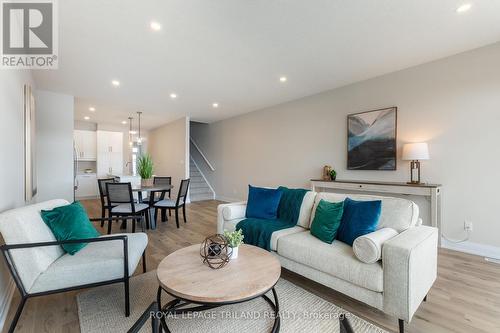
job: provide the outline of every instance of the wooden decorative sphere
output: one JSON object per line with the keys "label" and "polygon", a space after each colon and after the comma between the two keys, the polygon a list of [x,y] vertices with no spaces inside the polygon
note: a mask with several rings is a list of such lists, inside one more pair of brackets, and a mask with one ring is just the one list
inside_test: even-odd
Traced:
{"label": "wooden decorative sphere", "polygon": [[228,244],[226,239],[223,235],[219,234],[215,234],[206,238],[202,243],[200,247],[200,254],[203,259],[203,263],[207,264],[210,268],[215,269],[219,269],[225,266],[229,261],[232,252],[232,248]]}

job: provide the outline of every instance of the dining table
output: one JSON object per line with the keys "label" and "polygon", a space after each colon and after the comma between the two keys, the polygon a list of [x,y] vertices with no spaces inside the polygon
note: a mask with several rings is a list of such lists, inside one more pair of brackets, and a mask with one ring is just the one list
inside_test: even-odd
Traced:
{"label": "dining table", "polygon": [[[137,193],[139,203],[142,203],[143,199],[143,193],[146,192],[149,199],[155,193],[159,193],[163,192],[168,191],[174,188],[174,185],[158,184],[151,185],[134,184],[132,187],[132,191]],[[149,218],[150,222],[150,228],[154,230],[156,227],[156,223],[153,205],[150,205],[148,209]],[[150,201],[146,204],[155,203]]]}

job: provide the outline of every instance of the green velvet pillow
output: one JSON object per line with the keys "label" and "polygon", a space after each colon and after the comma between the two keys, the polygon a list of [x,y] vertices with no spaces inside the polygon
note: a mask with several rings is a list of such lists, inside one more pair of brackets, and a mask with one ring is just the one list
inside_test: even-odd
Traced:
{"label": "green velvet pillow", "polygon": [[[100,236],[99,232],[94,227],[90,221],[84,207],[78,202],[71,203],[73,204],[57,207],[51,210],[41,210],[41,216],[43,220],[51,230],[55,237],[58,241],[67,240],[95,238]],[[74,243],[70,244],[65,244],[61,245],[64,250],[71,255],[73,255],[86,246],[89,243]]]}
{"label": "green velvet pillow", "polygon": [[328,202],[324,200],[320,200],[315,212],[315,216],[311,225],[310,231],[312,235],[324,242],[331,244],[335,239],[342,219],[343,213],[343,202],[335,203]]}

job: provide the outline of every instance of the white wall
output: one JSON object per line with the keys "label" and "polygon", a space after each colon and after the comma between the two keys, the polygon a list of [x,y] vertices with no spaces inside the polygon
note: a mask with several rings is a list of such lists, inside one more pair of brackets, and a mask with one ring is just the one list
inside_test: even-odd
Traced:
{"label": "white wall", "polygon": [[471,241],[500,247],[500,218],[497,210],[499,195],[498,167],[500,162],[500,43],[490,46],[298,100],[204,126],[193,126],[191,134],[216,168],[214,173],[204,171],[219,197],[244,199],[247,194],[247,184],[276,186],[281,184],[308,187],[310,178],[320,178],[323,165],[328,164],[336,168],[340,179],[408,181],[408,162],[398,161],[398,171],[346,171],[346,116],[351,113],[393,106],[398,106],[398,154],[404,142],[427,141],[430,147],[431,160],[422,163],[424,181],[444,184],[443,205],[443,230],[448,236],[457,237],[463,236],[463,223],[466,218],[475,223]]}
{"label": "white wall", "polygon": [[73,138],[74,116],[74,97],[72,96],[54,93],[46,91],[36,91],[35,95],[36,101],[36,111],[37,115],[36,122],[36,147],[37,159],[38,193],[35,201],[39,202],[57,198],[61,198],[72,202],[74,197],[73,193]]}
{"label": "white wall", "polygon": [[189,118],[185,117],[149,131],[149,144],[148,148],[153,160],[154,166],[154,174],[158,176],[172,176],[172,183],[175,187],[172,193],[173,197],[177,194],[181,180],[189,177]]}
{"label": "white wall", "polygon": [[[30,71],[12,70],[0,70],[0,77],[0,153],[0,212],[13,208],[24,205],[24,132],[23,99],[23,84],[33,84],[32,76]],[[0,261],[0,332],[6,316],[10,299],[10,293],[14,290],[12,281],[2,258]]]}

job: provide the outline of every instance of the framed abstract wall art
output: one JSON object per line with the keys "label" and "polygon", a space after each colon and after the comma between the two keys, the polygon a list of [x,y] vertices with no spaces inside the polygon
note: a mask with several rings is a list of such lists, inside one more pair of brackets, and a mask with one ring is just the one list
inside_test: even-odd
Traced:
{"label": "framed abstract wall art", "polygon": [[348,115],[347,121],[348,131],[348,150],[347,167],[350,170],[396,170],[396,163],[397,118],[397,107],[391,107],[389,108],[376,110]]}

